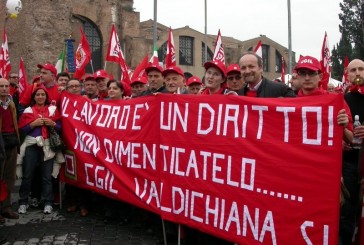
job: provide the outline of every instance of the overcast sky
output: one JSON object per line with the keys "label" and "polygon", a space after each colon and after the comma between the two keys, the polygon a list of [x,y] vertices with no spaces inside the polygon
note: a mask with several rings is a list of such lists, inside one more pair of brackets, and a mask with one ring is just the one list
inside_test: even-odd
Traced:
{"label": "overcast sky", "polygon": [[[219,28],[222,35],[233,37],[239,40],[246,40],[257,37],[262,34],[288,48],[288,19],[287,0],[227,0],[223,1],[213,0],[207,0],[207,33],[217,35]],[[292,50],[296,52],[296,61],[300,54],[305,55],[310,55],[320,59],[320,54],[325,32],[327,32],[330,47],[330,51],[335,44],[339,42],[341,35],[339,28],[340,21],[337,15],[341,12],[339,6],[340,0],[291,0]],[[205,33],[204,6],[204,0],[157,0],[157,10],[158,14],[157,21],[163,25],[170,26],[174,29],[183,27],[187,25],[201,33]],[[140,12],[141,21],[153,19],[154,9],[154,0],[134,0],[134,5],[135,11]]]}

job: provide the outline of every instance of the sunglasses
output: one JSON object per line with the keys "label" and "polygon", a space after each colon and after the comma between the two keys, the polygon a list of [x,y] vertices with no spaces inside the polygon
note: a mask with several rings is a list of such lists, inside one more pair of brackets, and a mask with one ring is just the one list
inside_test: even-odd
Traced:
{"label": "sunglasses", "polygon": [[297,74],[302,77],[306,77],[308,75],[310,77],[312,77],[319,74],[319,72],[315,71],[298,71]]}
{"label": "sunglasses", "polygon": [[17,76],[9,76],[9,78],[19,79],[19,77]]}
{"label": "sunglasses", "polygon": [[242,77],[240,75],[237,75],[233,76],[229,76],[228,75],[227,80],[231,81],[235,79],[236,80],[240,80]]}

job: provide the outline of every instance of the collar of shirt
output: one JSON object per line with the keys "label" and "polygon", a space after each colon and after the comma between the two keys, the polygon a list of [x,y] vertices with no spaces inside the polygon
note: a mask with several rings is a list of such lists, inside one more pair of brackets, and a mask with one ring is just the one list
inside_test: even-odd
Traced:
{"label": "collar of shirt", "polygon": [[253,87],[252,88],[248,82],[248,89],[251,91],[257,91],[259,88],[261,84],[262,80],[260,82]]}

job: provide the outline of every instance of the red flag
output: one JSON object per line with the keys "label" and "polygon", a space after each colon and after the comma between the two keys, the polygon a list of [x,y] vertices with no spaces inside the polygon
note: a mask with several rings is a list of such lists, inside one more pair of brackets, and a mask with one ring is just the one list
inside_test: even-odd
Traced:
{"label": "red flag", "polygon": [[148,77],[147,76],[145,72],[145,69],[148,65],[148,56],[147,54],[135,69],[132,76],[131,81],[140,76]]}
{"label": "red flag", "polygon": [[167,45],[167,50],[165,60],[165,64],[166,68],[172,66],[176,66],[176,64],[175,49],[173,35],[172,30],[170,27],[169,33]]}
{"label": "red flag", "polygon": [[19,70],[18,77],[19,75],[19,97],[21,98],[23,93],[25,92],[28,86],[27,75],[26,77],[26,72],[22,56],[20,59]]}
{"label": "red flag", "polygon": [[281,57],[282,61],[281,76],[281,80],[284,84],[285,82],[285,65],[286,67],[285,61],[283,56]]}
{"label": "red flag", "polygon": [[221,61],[224,65],[225,63],[225,57],[224,50],[223,46],[222,41],[220,30],[218,31],[218,35],[216,39],[216,44],[213,59],[214,61],[217,60]]}
{"label": "red flag", "polygon": [[347,69],[349,62],[349,60],[347,56],[345,56],[344,61],[344,70],[343,74],[342,81],[343,84],[347,84],[349,83]]}
{"label": "red flag", "polygon": [[81,40],[76,52],[76,68],[75,72],[74,77],[78,79],[81,79],[85,73],[85,68],[90,61],[91,57],[91,53],[90,49],[89,44],[85,35],[82,29],[83,28],[80,28],[81,36]]}
{"label": "red flag", "polygon": [[263,58],[262,55],[262,43],[260,39],[259,41],[254,49],[254,53],[258,55],[259,57]]}
{"label": "red flag", "polygon": [[330,68],[331,56],[328,43],[327,33],[325,31],[325,34],[321,52],[321,62],[320,60],[322,70],[322,74],[323,76],[321,82],[321,87],[326,90],[327,90],[327,86],[330,78],[331,66]]}
{"label": "red flag", "polygon": [[130,83],[131,83],[128,71],[129,70],[127,65],[125,61],[123,53],[121,49],[119,39],[117,33],[116,33],[114,25],[112,25],[112,28],[106,58],[105,60],[107,61],[119,63],[122,72],[121,73],[121,80],[124,86],[124,92],[127,96],[131,94]]}
{"label": "red flag", "polygon": [[0,53],[0,74],[3,78],[7,78],[11,70],[11,67],[9,55],[8,42],[5,28],[4,30],[3,35],[3,42],[1,46]]}

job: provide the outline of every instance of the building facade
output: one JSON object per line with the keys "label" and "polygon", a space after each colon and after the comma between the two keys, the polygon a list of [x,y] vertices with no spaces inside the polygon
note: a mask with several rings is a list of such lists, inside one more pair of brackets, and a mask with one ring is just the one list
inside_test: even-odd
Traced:
{"label": "building facade", "polygon": [[[6,28],[11,64],[14,72],[18,71],[20,56],[24,61],[29,79],[38,72],[36,64],[48,62],[55,64],[65,44],[65,39],[74,39],[74,52],[80,41],[80,27],[84,30],[92,51],[92,64],[87,67],[88,72],[104,68],[116,78],[120,76],[120,69],[118,64],[104,61],[108,47],[109,39],[112,25],[114,25],[119,37],[121,46],[127,63],[133,70],[146,55],[150,57],[153,53],[153,20],[140,22],[140,13],[134,11],[133,0],[70,0],[57,1],[41,0],[34,1],[30,0],[22,0],[23,8],[16,19],[7,19],[1,18],[0,25]],[[204,73],[203,64],[205,60],[205,45],[207,45],[207,61],[212,58],[216,39],[216,35],[206,35],[186,26],[173,30],[177,64],[181,66],[184,71],[202,77]],[[225,54],[226,65],[237,63],[242,53],[255,47],[259,40],[263,42],[264,75],[271,79],[278,77],[281,71],[281,57],[288,61],[288,51],[285,47],[264,36],[256,38],[244,41],[229,37],[222,37]],[[159,58],[163,62],[165,53],[169,27],[157,23],[157,43]],[[0,4],[0,16],[6,16],[5,8],[6,0]]]}

